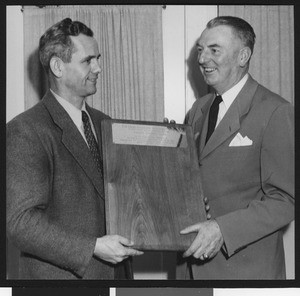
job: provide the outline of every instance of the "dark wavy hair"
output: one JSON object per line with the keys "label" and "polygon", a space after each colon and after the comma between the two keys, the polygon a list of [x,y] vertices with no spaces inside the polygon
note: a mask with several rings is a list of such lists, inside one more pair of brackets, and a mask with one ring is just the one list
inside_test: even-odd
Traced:
{"label": "dark wavy hair", "polygon": [[93,31],[84,24],[78,21],[73,21],[69,18],[66,18],[61,21],[55,24],[48,29],[41,37],[39,41],[39,53],[40,61],[47,74],[48,74],[50,66],[49,66],[51,58],[54,56],[61,58],[63,62],[68,63],[71,61],[72,54],[74,51],[74,45],[70,37],[71,36],[78,36],[79,34],[83,34],[88,36],[93,37]]}
{"label": "dark wavy hair", "polygon": [[255,41],[256,36],[253,29],[251,25],[243,19],[237,17],[229,16],[220,16],[213,19],[208,22],[206,27],[209,29],[220,25],[225,25],[230,26],[233,30],[234,34],[242,41],[244,45],[250,48],[253,55],[253,53]]}

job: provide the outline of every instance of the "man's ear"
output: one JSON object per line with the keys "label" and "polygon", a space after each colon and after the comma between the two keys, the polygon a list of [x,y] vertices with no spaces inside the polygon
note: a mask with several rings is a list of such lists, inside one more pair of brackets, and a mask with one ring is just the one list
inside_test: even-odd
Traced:
{"label": "man's ear", "polygon": [[50,69],[54,76],[56,76],[58,78],[62,77],[62,72],[64,64],[62,60],[59,57],[53,56],[50,61]]}
{"label": "man's ear", "polygon": [[241,67],[245,67],[250,59],[252,53],[251,52],[250,48],[249,47],[245,47],[241,49],[239,55],[239,64]]}

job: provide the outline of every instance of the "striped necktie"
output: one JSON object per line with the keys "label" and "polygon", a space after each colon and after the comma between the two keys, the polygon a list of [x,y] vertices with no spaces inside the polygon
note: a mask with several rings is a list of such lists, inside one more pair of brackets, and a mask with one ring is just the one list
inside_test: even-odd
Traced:
{"label": "striped necktie", "polygon": [[101,175],[102,175],[102,169],[103,165],[99,150],[99,148],[94,135],[92,131],[91,124],[88,116],[86,112],[84,111],[82,111],[82,120],[84,129],[84,133],[90,150],[92,154],[94,161],[96,162],[97,168]]}

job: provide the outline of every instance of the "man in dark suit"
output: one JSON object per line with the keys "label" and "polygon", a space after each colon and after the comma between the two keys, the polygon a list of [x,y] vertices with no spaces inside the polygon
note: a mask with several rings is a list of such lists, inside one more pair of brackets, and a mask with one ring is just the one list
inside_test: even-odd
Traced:
{"label": "man in dark suit", "polygon": [[[234,17],[217,17],[209,22],[197,43],[199,67],[207,84],[213,88],[214,92],[206,95],[195,102],[187,116],[187,122],[192,125],[199,154],[199,163],[202,176],[204,194],[209,200],[211,219],[191,226],[181,231],[182,234],[197,232],[196,238],[182,256],[187,257],[194,279],[285,279],[285,265],[283,243],[283,228],[294,219],[294,115],[293,106],[278,95],[258,84],[248,73],[249,65],[255,42],[255,34],[252,27],[244,20]],[[178,267],[178,278],[186,278],[186,263]]]}
{"label": "man in dark suit", "polygon": [[97,43],[91,30],[82,23],[67,18],[49,28],[41,38],[39,46],[40,60],[48,76],[50,88],[38,104],[11,120],[7,125],[7,236],[21,250],[20,265],[20,279],[113,279],[116,264],[131,256],[143,254],[132,248],[133,243],[126,238],[115,235],[106,235],[105,222],[105,211],[100,144],[101,139],[100,122],[109,116],[88,106],[85,101],[86,97],[96,92],[96,82],[100,72],[99,61],[100,56]]}

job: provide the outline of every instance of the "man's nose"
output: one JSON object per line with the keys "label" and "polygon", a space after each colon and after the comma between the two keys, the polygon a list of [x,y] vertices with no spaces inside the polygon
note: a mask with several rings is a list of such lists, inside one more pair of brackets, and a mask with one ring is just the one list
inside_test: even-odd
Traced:
{"label": "man's nose", "polygon": [[100,73],[102,71],[99,61],[97,59],[93,59],[92,62],[91,71],[94,73]]}
{"label": "man's nose", "polygon": [[209,56],[207,52],[203,50],[202,52],[199,52],[198,57],[198,62],[199,64],[203,64],[209,60]]}

